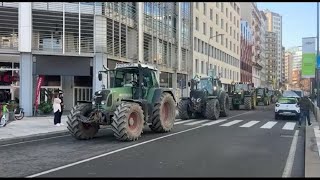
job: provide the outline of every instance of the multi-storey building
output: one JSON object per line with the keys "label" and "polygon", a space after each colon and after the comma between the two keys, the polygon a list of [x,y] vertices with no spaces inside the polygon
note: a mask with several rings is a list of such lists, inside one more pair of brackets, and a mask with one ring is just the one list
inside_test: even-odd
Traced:
{"label": "multi-storey building", "polygon": [[291,88],[292,80],[292,68],[293,62],[292,64],[293,58],[292,53],[288,52],[285,52],[284,69],[284,75],[285,79],[284,80],[286,83],[287,89]]}
{"label": "multi-storey building", "polygon": [[266,79],[266,74],[267,76],[266,69],[266,63],[267,65],[266,58],[266,53],[265,55],[266,49],[266,42],[267,24],[267,19],[263,11],[260,11],[261,21],[261,26],[260,30],[261,34],[261,44],[260,48],[261,48],[260,52],[261,64],[262,68],[260,72],[261,87],[265,87],[267,86]]}
{"label": "multi-storey building", "polygon": [[[155,64],[161,72],[160,77],[160,86],[177,89],[177,82],[183,83],[181,87],[185,87],[187,75],[192,73],[191,69],[192,65],[188,65],[192,57],[192,52],[191,3],[175,2],[88,2],[26,2],[16,3],[2,2],[0,6],[0,57],[1,75],[19,76],[11,81],[4,81],[0,83],[0,89],[11,91],[10,99],[19,98],[21,107],[25,109],[25,115],[32,115],[37,79],[38,75],[44,77],[42,89],[62,89],[65,95],[64,102],[66,110],[70,110],[73,105],[79,100],[91,100],[92,92],[100,88],[102,82],[98,81],[96,75],[99,70],[103,70],[103,64],[110,69],[114,68],[117,62],[139,62]],[[46,99],[42,90],[40,101]],[[236,58],[236,53],[232,55]],[[106,83],[106,78],[102,81]]]}
{"label": "multi-storey building", "polygon": [[246,3],[242,3],[241,1],[240,5],[241,9],[241,15],[242,19],[250,23],[251,28],[252,26],[253,41],[254,41],[252,49],[252,78],[251,82],[253,82],[255,86],[256,87],[260,87],[261,85],[260,73],[262,69],[261,60],[261,31],[261,21],[260,12],[257,7],[256,3],[252,2]]}
{"label": "multi-storey building", "polygon": [[233,82],[240,81],[240,10],[239,3],[231,2],[194,2],[193,5],[193,54],[193,75],[198,75],[202,76],[207,75],[208,69],[214,69],[217,76],[220,76],[224,87],[226,87]]}
{"label": "multi-storey building", "polygon": [[272,12],[268,10],[264,10],[264,12],[267,18],[267,30],[271,32],[275,32],[277,35],[277,79],[278,85],[282,82],[283,78],[282,77],[283,73],[282,72],[283,68],[282,67],[282,57],[283,59],[282,50],[282,16],[277,13]]}
{"label": "multi-storey building", "polygon": [[281,71],[281,83],[283,87],[286,82],[287,84],[285,76],[285,47],[282,47],[281,51],[283,52],[281,54],[282,56],[281,69],[282,67]]}
{"label": "multi-storey building", "polygon": [[276,82],[277,62],[277,39],[277,34],[273,32],[267,32],[266,35],[266,49],[265,53],[266,57],[266,70],[267,76],[266,74],[267,87],[271,89],[277,89]]}
{"label": "multi-storey building", "polygon": [[294,88],[300,88],[301,76],[302,58],[302,46],[296,46],[298,47],[293,47],[287,50],[292,54],[292,73],[291,71],[292,76],[292,80],[291,87]]}
{"label": "multi-storey building", "polygon": [[241,64],[240,62],[241,75],[241,79],[240,77],[241,82],[251,82],[252,80],[252,55],[253,39],[251,27],[247,21],[242,20],[241,23],[241,54],[240,58]]}

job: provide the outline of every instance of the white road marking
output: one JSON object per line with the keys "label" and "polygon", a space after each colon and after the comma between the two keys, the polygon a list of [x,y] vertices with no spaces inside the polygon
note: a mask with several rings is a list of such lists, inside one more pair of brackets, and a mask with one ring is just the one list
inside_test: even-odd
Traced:
{"label": "white road marking", "polygon": [[[86,159],[76,162],[62,166],[45,171],[35,174],[26,177],[29,178],[35,177],[39,176],[53,172],[70,167],[86,162],[103,157],[119,152],[135,147],[145,144],[162,139],[179,134],[197,129],[204,127],[207,127],[202,125],[196,127],[190,128],[186,130],[163,136],[153,139],[139,143],[129,146],[122,148],[106,153],[96,156]],[[227,118],[229,119],[246,114],[251,113],[251,111],[243,113]]]}
{"label": "white road marking", "polygon": [[211,122],[203,124],[201,125],[205,126],[209,126],[223,122],[227,120],[228,119],[223,119],[219,120],[215,120]]}
{"label": "white road marking", "polygon": [[320,155],[320,133],[319,126],[314,126],[314,132],[316,139],[316,140],[318,151],[319,157]]}
{"label": "white road marking", "polygon": [[39,176],[53,172],[70,167],[86,162],[103,157],[119,152],[139,146],[162,139],[179,134],[194,130],[205,126],[198,126],[193,128],[170,134],[153,139],[142,142],[132,145],[122,148],[106,153],[96,156],[86,159],[76,162],[62,166],[45,171],[35,174],[26,177],[29,178],[35,177]]}
{"label": "white road marking", "polygon": [[200,120],[202,121],[197,121],[186,124],[183,125],[194,125],[198,124],[209,121],[210,120]]}
{"label": "white road marking", "polygon": [[242,125],[242,126],[239,127],[247,127],[247,128],[252,126],[260,122],[261,121],[251,121],[247,123]]}
{"label": "white road marking", "polygon": [[296,149],[297,148],[297,144],[298,138],[299,130],[296,130],[293,138],[292,143],[290,148],[288,157],[286,163],[282,176],[283,177],[290,177],[291,175],[291,173],[294,161]]}
{"label": "white road marking", "polygon": [[274,121],[270,121],[268,122],[259,128],[267,129],[271,129],[277,122]]}
{"label": "white road marking", "polygon": [[233,121],[220,125],[221,126],[230,126],[241,122],[244,120],[233,120]]}
{"label": "white road marking", "polygon": [[291,122],[287,122],[283,127],[282,129],[287,130],[294,130],[294,128],[296,124],[297,123]]}
{"label": "white road marking", "polygon": [[175,122],[181,121],[183,119],[175,119]]}
{"label": "white road marking", "polygon": [[192,120],[185,120],[177,122],[174,123],[174,125],[185,123],[192,121],[195,121],[195,119],[190,119]]}

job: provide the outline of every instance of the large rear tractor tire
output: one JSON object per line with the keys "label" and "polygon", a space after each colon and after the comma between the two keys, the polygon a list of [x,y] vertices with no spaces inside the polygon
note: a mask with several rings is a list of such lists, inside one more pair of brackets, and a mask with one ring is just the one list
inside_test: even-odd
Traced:
{"label": "large rear tractor tire", "polygon": [[220,112],[220,105],[218,99],[211,99],[207,101],[206,105],[205,114],[205,118],[208,119],[213,120],[217,120],[219,118]]}
{"label": "large rear tractor tire", "polygon": [[219,99],[220,109],[221,107],[220,112],[220,117],[227,117],[229,114],[230,109],[229,102],[229,98],[228,94],[227,94],[224,92],[222,92]]}
{"label": "large rear tractor tire", "polygon": [[254,95],[250,98],[252,98],[252,110],[256,109],[257,100],[256,95]]}
{"label": "large rear tractor tire", "polygon": [[95,136],[99,129],[99,125],[98,124],[88,123],[84,123],[79,120],[78,119],[78,115],[82,115],[86,117],[92,112],[92,105],[90,104],[81,104],[74,107],[73,107],[69,115],[68,114],[67,128],[73,137],[80,140],[86,140],[91,139]]}
{"label": "large rear tractor tire", "polygon": [[171,94],[167,93],[163,93],[160,98],[160,101],[155,104],[153,112],[152,121],[150,126],[151,130],[158,133],[162,133],[171,131],[174,125],[176,110],[176,104]]}
{"label": "large rear tractor tire", "polygon": [[178,105],[179,118],[181,118],[183,120],[189,119],[192,115],[193,114],[189,112],[188,108],[190,101],[191,100],[181,100]]}
{"label": "large rear tractor tire", "polygon": [[114,113],[113,120],[111,124],[111,128],[114,133],[114,135],[118,140],[125,141],[134,141],[138,139],[141,135],[143,133],[144,121],[144,116],[143,111],[140,105],[136,103],[126,102],[122,102],[116,109]]}
{"label": "large rear tractor tire", "polygon": [[234,108],[232,101],[232,97],[229,97],[229,106],[230,110],[233,110]]}
{"label": "large rear tractor tire", "polygon": [[244,100],[245,109],[247,110],[251,110],[252,108],[252,101],[251,97],[245,97]]}

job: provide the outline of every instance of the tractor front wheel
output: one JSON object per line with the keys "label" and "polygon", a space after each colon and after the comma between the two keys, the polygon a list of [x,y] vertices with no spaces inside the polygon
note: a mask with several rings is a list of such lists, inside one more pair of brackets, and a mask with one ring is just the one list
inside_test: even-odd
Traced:
{"label": "tractor front wheel", "polygon": [[188,108],[190,101],[191,100],[181,100],[178,105],[179,118],[181,118],[183,120],[189,119],[192,115],[192,112],[191,114],[189,110],[188,112]]}
{"label": "tractor front wheel", "polygon": [[212,120],[217,120],[219,118],[220,112],[220,105],[218,99],[211,99],[207,101],[206,105],[205,114],[205,118]]}
{"label": "tractor front wheel", "polygon": [[136,103],[126,102],[122,102],[116,109],[113,117],[113,121],[111,124],[111,128],[114,133],[114,135],[118,140],[125,141],[133,141],[138,139],[141,135],[143,131],[144,123],[144,116],[143,111],[140,105]]}
{"label": "tractor front wheel", "polygon": [[228,94],[227,94],[224,92],[222,92],[219,99],[220,109],[221,107],[220,116],[223,117],[227,117],[229,114],[230,109],[229,102],[229,98]]}
{"label": "tractor front wheel", "polygon": [[160,101],[155,104],[153,112],[152,121],[151,125],[150,126],[151,130],[155,132],[160,133],[168,132],[173,128],[176,114],[176,104],[171,94],[167,93],[163,93],[160,98]]}
{"label": "tractor front wheel", "polygon": [[99,129],[99,125],[97,124],[80,122],[82,121],[78,120],[79,115],[81,115],[87,117],[92,111],[92,105],[90,104],[81,104],[74,107],[73,107],[69,115],[68,114],[67,128],[73,137],[80,140],[86,140],[91,139],[95,136]]}
{"label": "tractor front wheel", "polygon": [[244,101],[245,109],[247,110],[251,110],[252,108],[252,98],[250,97],[245,97]]}

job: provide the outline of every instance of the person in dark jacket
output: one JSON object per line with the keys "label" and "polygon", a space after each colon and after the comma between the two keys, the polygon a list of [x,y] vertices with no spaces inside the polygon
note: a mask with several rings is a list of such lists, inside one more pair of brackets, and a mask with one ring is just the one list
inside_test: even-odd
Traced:
{"label": "person in dark jacket", "polygon": [[299,127],[301,127],[302,120],[303,121],[305,121],[306,117],[308,122],[309,127],[312,123],[310,121],[310,113],[311,105],[309,99],[306,97],[302,97],[299,101],[300,110]]}

